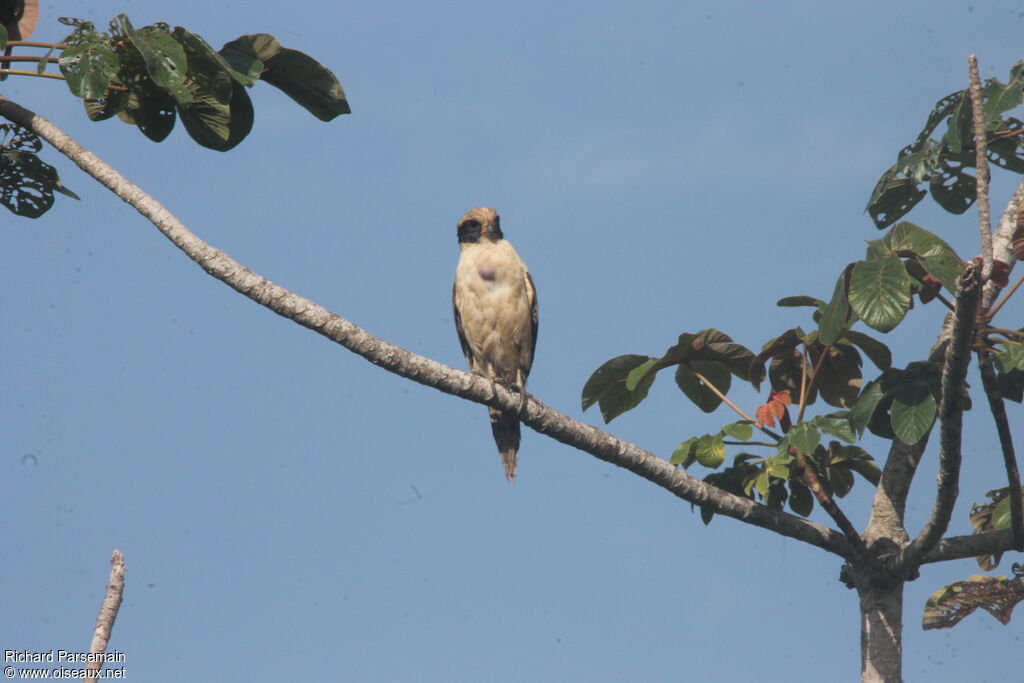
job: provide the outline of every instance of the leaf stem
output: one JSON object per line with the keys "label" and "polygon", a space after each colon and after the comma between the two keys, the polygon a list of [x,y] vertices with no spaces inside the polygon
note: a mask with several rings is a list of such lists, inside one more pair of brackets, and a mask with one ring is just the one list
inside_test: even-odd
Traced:
{"label": "leaf stem", "polygon": [[[708,379],[699,373],[690,368],[690,371],[710,390],[721,400],[747,421],[757,424],[757,421],[753,419],[728,398]],[[759,426],[759,430],[777,441],[781,441],[782,437],[763,426]]]}
{"label": "leaf stem", "polygon": [[998,302],[991,308],[987,314],[987,319],[990,321],[999,310],[1007,301],[1021,286],[1024,281],[1024,274],[1014,283],[1014,285],[1006,291]]}
{"label": "leaf stem", "polygon": [[51,43],[32,41],[10,41],[5,45],[8,47],[31,47],[46,48],[60,50],[67,49],[68,45],[60,43]]}
{"label": "leaf stem", "polygon": [[40,74],[34,71],[29,71],[9,69],[0,68],[0,74],[16,75],[36,77],[65,80],[64,76],[60,75],[45,73]]}

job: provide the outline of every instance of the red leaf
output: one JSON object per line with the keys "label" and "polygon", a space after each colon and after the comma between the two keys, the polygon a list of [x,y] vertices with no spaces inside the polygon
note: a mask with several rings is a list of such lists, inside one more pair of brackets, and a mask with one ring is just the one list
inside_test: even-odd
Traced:
{"label": "red leaf", "polygon": [[991,278],[994,283],[1001,288],[1005,288],[1008,284],[1008,280],[1010,271],[1010,265],[998,259],[993,259]]}

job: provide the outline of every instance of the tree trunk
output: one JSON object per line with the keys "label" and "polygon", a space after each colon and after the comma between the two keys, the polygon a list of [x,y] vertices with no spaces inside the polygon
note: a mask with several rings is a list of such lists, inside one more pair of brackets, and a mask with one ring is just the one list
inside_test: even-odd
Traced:
{"label": "tree trunk", "polygon": [[867,581],[864,575],[856,582],[860,601],[861,625],[861,660],[862,682],[867,683],[899,683],[902,679],[902,636],[903,582],[897,582],[894,586],[882,588]]}

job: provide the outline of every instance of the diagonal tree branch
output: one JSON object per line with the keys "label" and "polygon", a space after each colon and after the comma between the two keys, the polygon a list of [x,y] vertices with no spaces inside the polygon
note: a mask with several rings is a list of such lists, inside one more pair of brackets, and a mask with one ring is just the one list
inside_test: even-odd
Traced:
{"label": "diagonal tree branch", "polygon": [[952,337],[946,349],[941,384],[941,391],[938,411],[940,424],[940,465],[936,498],[930,518],[919,534],[904,551],[902,558],[904,567],[910,569],[917,566],[921,557],[931,550],[946,531],[957,498],[961,455],[963,403],[966,372],[970,357],[970,345],[973,341],[982,279],[977,267],[973,262],[968,264],[958,283]]}
{"label": "diagonal tree branch", "polygon": [[[111,558],[111,570],[110,579],[107,585],[104,599],[98,614],[90,649],[90,654],[101,655],[105,652],[122,600],[124,586],[125,570],[124,556],[119,550],[115,549]],[[97,680],[98,670],[103,666],[98,662],[89,662],[82,680],[91,683]]]}
{"label": "diagonal tree branch", "polygon": [[[152,222],[161,232],[209,274],[268,309],[314,331],[392,373],[464,399],[508,410],[518,410],[520,397],[498,384],[495,392],[490,381],[418,355],[376,337],[329,310],[258,275],[200,239],[163,206],[53,124],[8,100],[0,100],[0,115],[38,134],[82,169]],[[522,414],[522,422],[538,432],[631,471],[692,504],[706,506],[714,512],[797,539],[851,560],[853,553],[847,540],[837,531],[725,491],[696,478],[642,448],[565,415],[530,397]]]}

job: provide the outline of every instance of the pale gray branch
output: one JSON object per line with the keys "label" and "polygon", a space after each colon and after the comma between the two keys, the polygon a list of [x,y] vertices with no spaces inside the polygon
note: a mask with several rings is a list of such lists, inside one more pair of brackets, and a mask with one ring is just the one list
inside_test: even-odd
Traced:
{"label": "pale gray branch", "polygon": [[951,537],[938,541],[933,548],[920,559],[920,564],[934,563],[968,558],[1005,552],[1013,550],[1014,542],[1012,529],[1005,529],[997,531],[979,534]]}
{"label": "pale gray branch", "polygon": [[[105,652],[109,641],[111,632],[121,604],[124,586],[125,568],[124,556],[119,550],[115,549],[111,558],[111,568],[110,579],[107,585],[104,598],[98,614],[90,649],[91,654],[100,655]],[[86,674],[82,680],[91,683],[97,680],[97,671],[103,667],[101,662],[89,662],[86,667]]]}
{"label": "pale gray branch", "polygon": [[975,139],[977,176],[976,199],[979,218],[979,226],[981,249],[981,255],[983,260],[982,281],[987,281],[991,275],[992,269],[993,251],[988,187],[990,175],[986,154],[987,150],[987,128],[984,115],[980,80],[976,55],[970,55],[968,59],[969,75],[969,94],[972,107],[972,115]]}
{"label": "pale gray branch", "polygon": [[[151,221],[161,232],[209,274],[268,309],[318,333],[390,372],[464,399],[509,410],[518,409],[519,396],[499,385],[495,394],[490,381],[418,355],[376,337],[329,310],[258,275],[200,239],[162,205],[48,121],[10,101],[0,99],[0,115],[34,131],[84,170]],[[539,432],[641,476],[690,503],[707,506],[717,514],[737,519],[819,547],[849,560],[853,556],[848,541],[835,530],[730,493],[702,481],[641,448],[560,413],[531,397],[521,421]]]}

